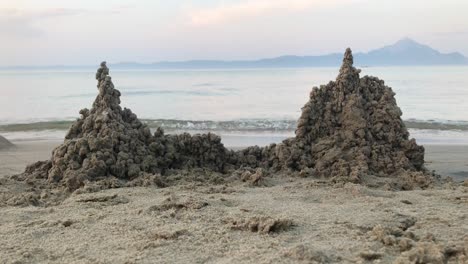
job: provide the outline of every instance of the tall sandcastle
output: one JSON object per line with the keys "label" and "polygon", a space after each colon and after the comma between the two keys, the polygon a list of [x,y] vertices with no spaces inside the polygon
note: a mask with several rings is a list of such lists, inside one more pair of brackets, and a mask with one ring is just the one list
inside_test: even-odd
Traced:
{"label": "tall sandcastle", "polygon": [[227,174],[237,169],[247,169],[263,168],[271,172],[281,171],[298,172],[305,176],[331,179],[337,181],[365,182],[369,176],[384,177],[413,183],[426,188],[432,177],[424,168],[424,148],[417,145],[414,139],[409,139],[409,134],[401,118],[402,113],[396,102],[393,90],[376,77],[359,77],[360,70],[354,68],[351,50],[347,49],[337,79],[319,87],[314,87],[298,121],[296,136],[280,143],[264,147],[255,146],[236,152],[226,149],[217,135],[205,134],[190,135],[186,133],[178,135],[165,135],[162,129],[158,129],[152,134],[149,128],[139,120],[131,110],[120,107],[120,93],[114,86],[105,62],[102,63],[96,74],[99,92],[90,110],[84,109],[80,110],[81,117],[71,127],[63,143],[53,151],[51,159],[28,166],[22,178],[46,180],[51,186],[62,186],[72,191],[82,187],[88,181],[98,181],[110,177],[126,180],[132,180],[148,174],[161,174],[163,178],[167,171],[200,168]]}
{"label": "tall sandcastle", "polygon": [[174,135],[164,135],[163,129],[159,129],[152,135],[150,129],[138,119],[136,115],[129,109],[120,107],[120,98],[121,94],[114,86],[106,62],[102,62],[96,74],[97,85],[99,92],[90,110],[85,108],[79,112],[81,116],[71,127],[66,135],[64,143],[54,149],[50,160],[35,163],[26,168],[26,173],[34,178],[45,179],[52,185],[63,186],[72,191],[82,187],[86,181],[98,181],[110,176],[126,180],[132,180],[144,174],[156,174],[163,173],[169,169],[187,169],[195,167],[202,167],[217,171],[223,171],[225,162],[230,153],[224,148],[219,137],[213,134],[197,135],[192,136],[188,134]]}
{"label": "tall sandcastle", "polygon": [[402,112],[395,102],[395,93],[378,78],[366,76],[360,78],[360,71],[353,66],[353,56],[349,47],[344,54],[343,62],[336,80],[312,89],[309,100],[304,106],[295,131],[296,136],[286,140],[282,143],[264,148],[251,147],[243,151],[244,161],[256,166],[261,166],[281,170],[286,169],[290,170],[301,171],[306,175],[323,178],[332,178],[338,181],[362,182],[368,175],[390,177],[404,176],[420,180],[427,184],[428,174],[424,167],[424,148],[417,145],[415,139],[409,139],[409,134],[401,118]]}

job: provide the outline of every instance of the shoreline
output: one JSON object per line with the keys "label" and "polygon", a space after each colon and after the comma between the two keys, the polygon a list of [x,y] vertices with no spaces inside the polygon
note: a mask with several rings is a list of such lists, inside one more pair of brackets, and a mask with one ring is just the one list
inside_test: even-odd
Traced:
{"label": "shoreline", "polygon": [[[183,133],[196,134],[202,134],[213,133],[221,137],[224,145],[228,147],[234,146],[239,147],[245,147],[257,145],[260,146],[266,146],[272,143],[280,143],[285,139],[290,138],[295,136],[295,130],[286,129],[288,130],[270,128],[262,129],[253,129],[241,128],[231,129],[215,128],[207,129],[185,128],[169,128],[162,126],[166,134],[179,134]],[[468,146],[468,130],[452,129],[431,129],[409,128],[410,138],[415,138],[418,144],[423,145],[435,145]],[[68,131],[61,128],[59,129],[48,129],[14,130],[10,131],[0,129],[0,134],[10,141],[15,142],[41,141],[45,140],[52,141],[62,141]],[[156,131],[155,127],[149,126],[152,133]]]}

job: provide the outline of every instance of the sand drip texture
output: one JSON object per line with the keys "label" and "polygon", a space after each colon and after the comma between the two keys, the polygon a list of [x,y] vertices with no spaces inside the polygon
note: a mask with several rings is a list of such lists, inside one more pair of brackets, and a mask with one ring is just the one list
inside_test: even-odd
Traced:
{"label": "sand drip texture", "polygon": [[72,191],[84,186],[86,182],[100,180],[106,177],[111,177],[129,181],[155,174],[164,176],[168,171],[200,168],[211,172],[227,173],[240,168],[263,169],[270,172],[277,171],[294,171],[310,177],[330,178],[336,181],[363,182],[368,175],[398,178],[409,184],[401,184],[401,188],[410,188],[415,182],[422,187],[426,187],[431,181],[431,176],[424,168],[424,148],[417,145],[414,139],[410,140],[408,132],[400,117],[402,113],[396,103],[393,91],[377,78],[366,76],[360,79],[359,70],[353,67],[353,59],[350,48],[345,54],[341,68],[336,81],[312,90],[309,102],[303,107],[295,137],[263,148],[256,146],[236,152],[228,150],[224,147],[219,136],[210,133],[206,134],[190,135],[186,133],[178,135],[165,135],[161,128],[152,134],[147,126],[138,120],[137,116],[128,109],[120,107],[120,92],[114,87],[105,62],[102,63],[96,74],[99,92],[90,110],[84,109],[80,110],[81,117],[72,126],[66,136],[64,143],[55,149],[50,160],[36,163],[28,166],[22,178],[47,180],[48,184],[60,186]]}

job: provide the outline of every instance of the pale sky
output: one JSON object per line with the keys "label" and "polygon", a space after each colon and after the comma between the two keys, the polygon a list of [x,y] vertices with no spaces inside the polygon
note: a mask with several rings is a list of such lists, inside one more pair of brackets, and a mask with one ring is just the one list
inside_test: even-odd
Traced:
{"label": "pale sky", "polygon": [[355,51],[366,51],[393,43],[404,37],[409,37],[444,52],[458,51],[468,56],[468,0],[200,0],[196,1],[176,0],[0,0],[0,66],[23,65],[93,65],[105,59],[110,62],[135,61],[140,62],[153,62],[165,60],[215,59],[235,60],[240,59],[254,59],[287,55],[316,55],[334,52],[343,52],[348,45]]}

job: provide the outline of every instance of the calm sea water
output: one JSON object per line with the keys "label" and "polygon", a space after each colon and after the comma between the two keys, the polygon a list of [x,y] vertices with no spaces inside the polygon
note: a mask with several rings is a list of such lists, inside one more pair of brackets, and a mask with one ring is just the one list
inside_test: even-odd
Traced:
{"label": "calm sea water", "polygon": [[[114,84],[122,93],[122,106],[129,108],[141,118],[150,119],[205,120],[223,121],[228,120],[296,120],[299,116],[301,108],[307,100],[311,88],[335,79],[338,68],[266,69],[214,70],[169,70],[147,71],[111,71]],[[94,71],[0,71],[0,124],[27,123],[56,120],[72,120],[78,117],[78,112],[81,108],[90,107],[97,93]],[[396,99],[403,112],[403,119],[432,120],[451,123],[468,123],[468,67],[378,67],[362,68],[361,76],[372,75],[384,80],[396,93]],[[466,131],[450,131],[451,135],[443,134],[442,138],[450,139],[456,143],[468,142]],[[413,131],[412,134],[424,140],[437,140],[437,133],[441,136],[440,131]]]}

